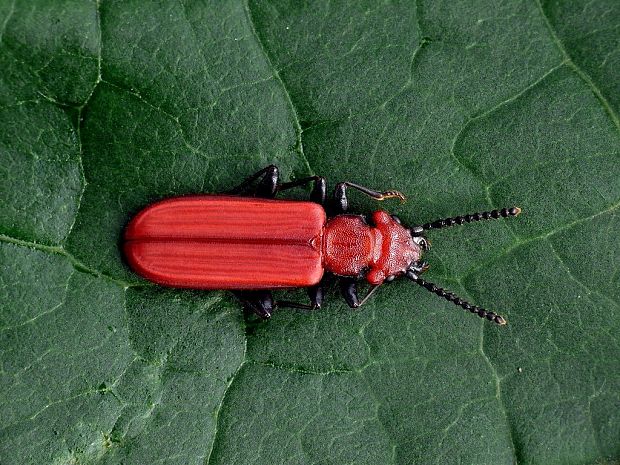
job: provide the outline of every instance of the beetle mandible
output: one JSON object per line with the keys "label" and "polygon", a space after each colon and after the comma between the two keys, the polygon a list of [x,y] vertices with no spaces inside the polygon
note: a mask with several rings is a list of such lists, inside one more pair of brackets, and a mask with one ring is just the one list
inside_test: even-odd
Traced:
{"label": "beetle mandible", "polygon": [[[318,309],[323,303],[325,279],[330,275],[338,277],[343,296],[349,306],[355,308],[361,307],[381,285],[402,275],[440,297],[501,326],[507,322],[502,316],[469,303],[419,276],[429,267],[420,257],[431,246],[423,232],[470,222],[518,215],[521,210],[515,207],[442,219],[409,228],[405,227],[397,217],[382,210],[375,211],[369,218],[348,213],[347,189],[355,189],[379,201],[391,198],[405,199],[403,194],[394,190],[379,192],[351,182],[342,182],[336,185],[331,206],[326,206],[326,179],[317,175],[289,182],[280,183],[278,167],[270,165],[257,172],[231,191],[221,195],[197,195],[168,198],[147,206],[130,221],[125,231],[123,248],[128,263],[135,272],[149,280],[165,286],[199,289],[224,289],[234,291],[246,309],[267,320],[277,307]],[[273,300],[272,289],[307,287],[310,304]],[[275,200],[278,192],[313,183],[309,201]],[[362,299],[358,298],[357,283],[365,279],[372,287]],[[325,207],[330,207],[328,217]]]}

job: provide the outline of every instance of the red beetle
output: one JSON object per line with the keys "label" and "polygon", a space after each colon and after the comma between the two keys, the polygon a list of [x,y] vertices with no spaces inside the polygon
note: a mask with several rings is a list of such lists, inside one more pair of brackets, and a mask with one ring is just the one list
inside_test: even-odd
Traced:
{"label": "red beetle", "polygon": [[[347,188],[353,188],[377,200],[392,198],[405,199],[399,191],[378,192],[350,182],[338,183],[334,193],[334,204],[328,216],[324,208],[326,197],[326,183],[323,177],[315,176],[280,184],[278,167],[271,165],[256,173],[226,195],[200,195],[169,198],[147,206],[132,219],[125,230],[124,253],[132,269],[144,278],[162,285],[181,288],[234,290],[245,306],[262,318],[269,318],[276,307],[319,308],[323,300],[323,283],[328,275],[338,276],[346,303],[353,308],[361,306],[379,286],[399,276],[405,276],[430,291],[480,316],[501,325],[506,323],[502,316],[472,305],[418,276],[429,267],[421,258],[423,251],[429,249],[429,242],[422,236],[423,231],[469,222],[517,215],[521,210],[516,207],[443,219],[411,228],[404,227],[398,218],[382,210],[375,211],[368,219],[360,215],[348,214]],[[311,303],[305,304],[273,300],[271,289],[307,287]],[[274,200],[277,192],[310,183],[314,184],[310,201]],[[357,282],[364,279],[372,286],[362,301],[357,296]]]}

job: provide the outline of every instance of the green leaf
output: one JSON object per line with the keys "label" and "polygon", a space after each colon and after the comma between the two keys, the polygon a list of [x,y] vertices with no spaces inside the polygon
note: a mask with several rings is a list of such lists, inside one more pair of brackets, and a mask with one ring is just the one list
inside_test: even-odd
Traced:
{"label": "green leaf", "polygon": [[[620,7],[613,0],[352,2],[230,1],[216,5],[198,2],[0,0],[0,431],[0,460],[3,464],[50,463],[111,464],[177,463],[182,464],[363,463],[572,464],[615,463],[620,460],[620,62]],[[381,204],[412,225],[447,216],[512,205],[523,208],[522,216],[432,232],[429,279],[507,317],[509,325],[497,328],[402,280],[385,287],[361,310],[353,312],[340,301],[335,284],[322,311],[281,310],[267,324],[247,321],[230,293],[168,290],[144,282],[125,266],[118,247],[123,228],[132,215],[151,201],[176,194],[223,191],[268,163],[277,163],[286,179],[317,173],[336,181],[350,180],[372,187],[405,191],[409,202]],[[364,213],[378,207],[372,200],[353,197],[353,209]],[[287,298],[306,298],[298,291]]]}

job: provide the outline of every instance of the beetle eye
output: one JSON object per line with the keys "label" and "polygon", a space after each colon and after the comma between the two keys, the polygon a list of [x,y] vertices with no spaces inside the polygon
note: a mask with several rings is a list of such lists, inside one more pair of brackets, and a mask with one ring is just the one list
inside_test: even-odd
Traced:
{"label": "beetle eye", "polygon": [[401,224],[401,221],[399,217],[395,215],[391,215],[392,218],[396,223]]}
{"label": "beetle eye", "polygon": [[431,244],[429,240],[422,236],[417,236],[413,237],[414,242],[421,247],[424,251],[428,251],[430,248]]}
{"label": "beetle eye", "polygon": [[395,278],[397,276],[393,275],[389,275],[391,276],[386,277],[384,281],[385,282],[392,282]]}

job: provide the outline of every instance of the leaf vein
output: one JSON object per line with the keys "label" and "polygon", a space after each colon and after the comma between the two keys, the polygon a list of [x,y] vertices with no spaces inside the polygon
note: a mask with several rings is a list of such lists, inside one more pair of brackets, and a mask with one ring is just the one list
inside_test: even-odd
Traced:
{"label": "leaf vein", "polygon": [[247,19],[251,32],[272,72],[275,79],[280,85],[283,93],[290,107],[293,117],[297,141],[296,151],[299,153],[310,174],[314,173],[304,152],[303,146],[302,135],[303,131],[301,125],[298,112],[294,104],[290,93],[287,88],[264,45],[257,31],[253,18],[249,2],[249,0],[245,0],[244,7]]}
{"label": "leaf vein", "polygon": [[458,281],[462,282],[479,270],[487,267],[491,264],[501,259],[519,248],[539,240],[544,240],[572,227],[608,213],[612,213],[620,207],[620,202],[618,202],[605,209],[595,213],[586,217],[579,218],[549,231],[532,237],[519,240],[500,252],[500,253],[477,265],[473,266],[461,274]]}
{"label": "leaf vein", "polygon": [[[0,333],[4,332],[28,325],[33,323],[44,316],[54,312],[59,308],[63,306],[66,302],[68,291],[70,281],[74,274],[76,270],[72,269],[70,273],[68,274],[63,291],[64,292],[63,296],[58,304],[49,309],[42,312],[27,320],[15,325],[11,326],[6,326],[0,329]],[[24,371],[28,369],[34,363],[32,363],[26,367]]]}
{"label": "leaf vein", "polygon": [[484,350],[484,341],[485,329],[487,326],[483,320],[480,325],[480,336],[479,351],[485,363],[488,365],[492,375],[496,390],[496,398],[501,412],[504,417],[506,425],[506,428],[513,458],[515,464],[519,464],[519,456],[514,437],[516,432],[513,428],[510,422],[507,410],[506,405],[501,394],[501,380],[495,367],[487,355]]}
{"label": "leaf vein", "polygon": [[567,63],[564,61],[549,70],[528,85],[511,96],[503,100],[480,114],[473,117],[466,122],[455,136],[452,142],[450,152],[451,156],[456,162],[460,166],[466,170],[485,187],[490,187],[495,183],[488,184],[486,179],[465,160],[458,155],[456,148],[467,130],[471,125],[481,120],[489,117],[506,106],[516,101],[541,84],[554,73],[564,66]]}
{"label": "leaf vein", "polygon": [[4,34],[6,30],[8,24],[10,20],[15,12],[15,8],[16,2],[18,0],[13,0],[11,7],[8,14],[7,15],[0,28],[0,43],[2,43]]}
{"label": "leaf vein", "polygon": [[220,420],[220,412],[223,407],[231,387],[237,378],[242,369],[247,363],[247,337],[244,340],[244,345],[243,360],[231,377],[222,395],[221,401],[214,411],[215,425],[212,442],[205,459],[204,464],[209,465],[211,462],[211,458],[217,442],[221,435],[219,433],[221,429]]}
{"label": "leaf vein", "polygon": [[535,3],[537,8],[554,43],[565,58],[566,62],[569,66],[590,88],[599,100],[602,106],[609,116],[618,131],[620,131],[620,119],[591,77],[575,63],[562,42],[559,38],[551,24],[549,19],[545,13],[540,0],[533,0]]}
{"label": "leaf vein", "polygon": [[114,283],[124,289],[130,287],[135,287],[150,286],[150,284],[144,283],[130,283],[114,277],[98,270],[89,267],[80,261],[62,247],[60,246],[51,246],[35,242],[27,241],[0,234],[0,241],[22,247],[26,247],[40,252],[64,256],[78,272],[90,274],[94,276],[104,278]]}
{"label": "leaf vein", "polygon": [[141,95],[117,84],[102,79],[102,82],[120,91],[128,94],[143,104],[147,106],[156,112],[161,114],[172,121],[177,127],[182,141],[186,148],[190,150],[194,154],[199,156],[207,160],[212,160],[206,154],[189,143],[186,136],[185,131],[180,121],[180,118],[174,115],[163,108],[152,103]]}
{"label": "leaf vein", "polygon": [[583,287],[588,293],[593,294],[598,296],[604,300],[610,303],[615,307],[620,308],[620,303],[608,296],[594,289],[593,289],[575,276],[569,267],[553,245],[553,241],[549,241],[547,237],[546,240],[550,246],[552,250],[566,271],[570,278]]}

